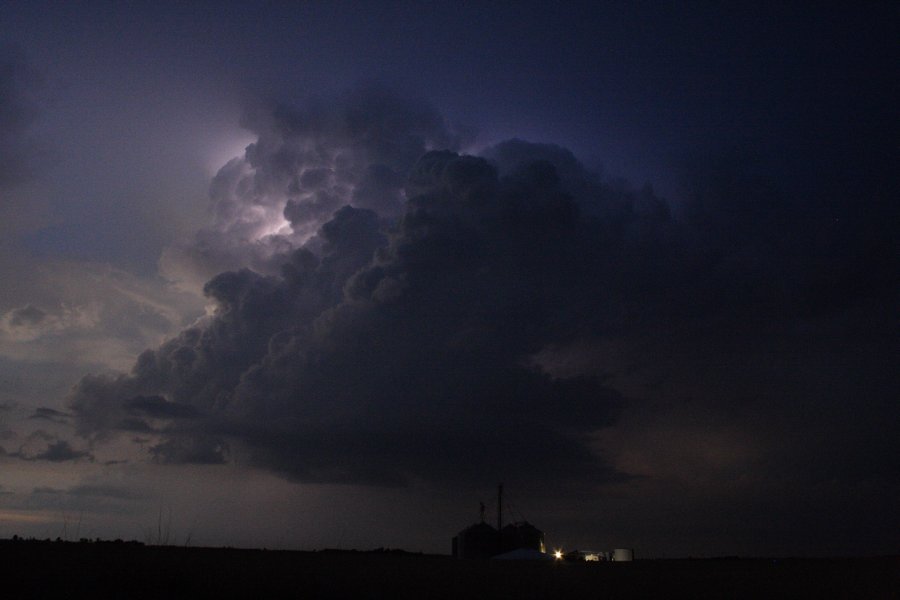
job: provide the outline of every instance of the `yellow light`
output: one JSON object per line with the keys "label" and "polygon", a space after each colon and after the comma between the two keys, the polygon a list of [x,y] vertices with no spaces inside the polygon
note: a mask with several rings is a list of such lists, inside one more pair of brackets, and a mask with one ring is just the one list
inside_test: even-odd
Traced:
{"label": "yellow light", "polygon": [[558,549],[556,551],[555,549],[554,555],[555,559],[559,560],[562,559],[563,555],[562,551]]}

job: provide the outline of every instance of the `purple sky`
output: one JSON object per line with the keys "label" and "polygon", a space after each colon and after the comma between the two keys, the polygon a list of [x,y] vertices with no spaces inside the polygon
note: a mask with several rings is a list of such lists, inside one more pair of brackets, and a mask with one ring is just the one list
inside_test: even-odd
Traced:
{"label": "purple sky", "polygon": [[294,548],[395,547],[441,553],[504,481],[510,517],[541,526],[551,546],[593,548],[634,547],[640,556],[896,554],[900,487],[898,329],[896,8],[881,2],[858,8],[661,6],[657,3],[491,3],[424,7],[415,3],[4,3],[0,16],[0,536],[152,538],[162,521],[177,543]]}

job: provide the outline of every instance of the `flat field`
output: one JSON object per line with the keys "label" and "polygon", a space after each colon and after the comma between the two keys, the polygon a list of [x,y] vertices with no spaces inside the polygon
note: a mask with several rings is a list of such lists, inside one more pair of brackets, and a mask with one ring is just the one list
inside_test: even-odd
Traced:
{"label": "flat field", "polygon": [[0,569],[3,598],[294,598],[425,599],[658,598],[900,598],[900,557],[829,559],[711,559],[639,560],[629,563],[585,563],[493,561],[460,561],[447,557],[388,552],[313,552],[167,547],[111,542],[83,543],[0,541]]}

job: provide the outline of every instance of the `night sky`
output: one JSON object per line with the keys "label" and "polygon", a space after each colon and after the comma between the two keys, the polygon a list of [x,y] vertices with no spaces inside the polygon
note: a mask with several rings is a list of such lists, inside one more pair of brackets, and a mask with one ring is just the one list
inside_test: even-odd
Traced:
{"label": "night sky", "polygon": [[552,548],[633,548],[639,557],[738,555],[863,555],[897,553],[900,527],[900,302],[897,77],[900,14],[890,2],[830,9],[817,4],[640,3],[146,2],[11,2],[0,5],[0,535],[153,540],[163,528],[172,543],[302,549],[394,547],[449,554],[451,536],[478,519],[479,500],[492,510],[496,483],[505,483],[508,518],[536,523]]}

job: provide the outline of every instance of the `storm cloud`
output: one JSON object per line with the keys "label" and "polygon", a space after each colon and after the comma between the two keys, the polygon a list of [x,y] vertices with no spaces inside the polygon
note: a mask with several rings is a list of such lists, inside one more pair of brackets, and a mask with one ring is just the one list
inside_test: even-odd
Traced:
{"label": "storm cloud", "polygon": [[[86,376],[73,390],[68,401],[81,435],[98,442],[126,431],[154,434],[151,456],[160,463],[244,461],[300,481],[399,485],[414,481],[485,483],[497,480],[618,482],[634,475],[604,455],[597,436],[616,424],[624,408],[655,410],[660,388],[688,378],[694,356],[720,366],[723,379],[737,372],[737,366],[720,360],[736,350],[780,361],[811,340],[838,354],[843,333],[884,323],[895,296],[896,245],[886,224],[890,210],[875,197],[863,196],[865,208],[885,215],[880,225],[852,218],[863,207],[835,199],[826,215],[811,209],[808,200],[778,187],[764,168],[744,158],[692,172],[692,195],[677,207],[653,194],[591,173],[565,148],[511,139],[472,157],[453,150],[457,143],[434,112],[390,98],[351,95],[346,104],[298,109],[277,106],[253,110],[246,119],[260,139],[222,169],[212,184],[215,223],[180,254],[215,258],[232,246],[242,268],[218,272],[203,288],[215,311],[156,349],[143,352],[129,374]],[[792,382],[755,383],[761,421],[786,430],[796,423],[798,407],[813,401],[826,416],[847,410],[841,393],[814,398],[807,392],[779,407],[776,400],[811,382],[807,375],[787,377],[784,364],[761,370]],[[747,401],[733,396],[700,398],[711,427],[733,425],[729,416]],[[884,451],[890,446],[885,428],[874,429],[869,443]],[[892,386],[889,375],[871,384],[878,399]],[[644,378],[639,386],[618,385],[632,373]],[[827,442],[810,441],[811,457]],[[807,469],[801,451],[792,469]],[[838,423],[824,419],[833,435]]]}

